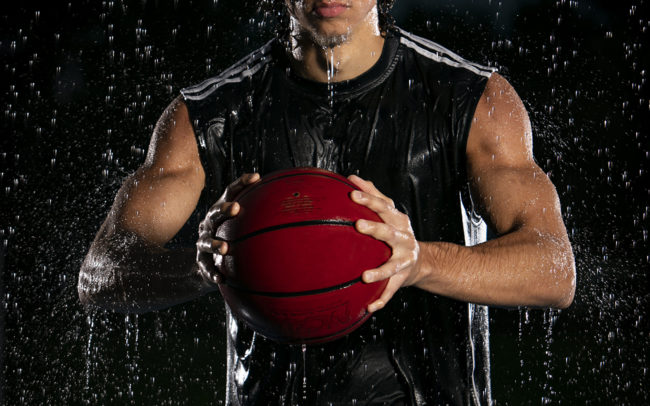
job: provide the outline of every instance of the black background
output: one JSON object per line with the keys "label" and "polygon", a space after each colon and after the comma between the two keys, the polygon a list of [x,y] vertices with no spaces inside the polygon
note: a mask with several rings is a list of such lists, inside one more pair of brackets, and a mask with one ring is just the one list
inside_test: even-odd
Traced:
{"label": "black background", "polygon": [[[77,300],[76,285],[79,266],[124,177],[142,163],[154,122],[179,89],[213,75],[263,43],[272,33],[256,3],[233,0],[105,1],[76,0],[43,2],[28,1],[0,6],[1,101],[0,122],[0,274],[1,404],[218,404],[224,399],[224,314],[218,293],[163,311],[137,316],[84,310]],[[492,379],[496,404],[648,404],[648,210],[648,111],[648,0],[598,1],[398,0],[393,13],[401,27],[447,46],[470,60],[498,67],[517,89],[528,108],[534,126],[536,159],[556,184],[576,257],[578,284],[575,302],[567,311],[491,309]]]}

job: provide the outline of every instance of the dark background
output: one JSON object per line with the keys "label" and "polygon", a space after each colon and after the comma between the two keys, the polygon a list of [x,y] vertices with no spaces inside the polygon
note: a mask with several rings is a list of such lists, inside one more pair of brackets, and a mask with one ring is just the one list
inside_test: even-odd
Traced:
{"label": "dark background", "polygon": [[[0,404],[219,404],[224,398],[224,314],[218,293],[163,311],[137,316],[84,310],[77,300],[76,286],[79,266],[124,177],[142,163],[155,120],[179,89],[213,75],[267,40],[271,31],[255,1],[220,0],[120,1],[1,2],[0,11],[0,184]],[[648,166],[649,158],[648,36],[650,31],[647,0],[597,1],[398,0],[393,12],[400,26],[442,44],[473,61],[498,67],[517,89],[529,110],[534,127],[536,159],[557,186],[576,257],[578,284],[575,302],[567,311],[491,309],[491,328],[493,393],[498,404],[638,405],[648,403],[648,262]]]}

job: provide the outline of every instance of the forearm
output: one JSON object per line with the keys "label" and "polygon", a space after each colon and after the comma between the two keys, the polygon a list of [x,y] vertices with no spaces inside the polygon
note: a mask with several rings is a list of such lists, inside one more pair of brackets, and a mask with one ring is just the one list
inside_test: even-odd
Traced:
{"label": "forearm", "polygon": [[485,243],[471,247],[467,247],[446,243],[420,243],[420,256],[419,277],[415,285],[431,292],[460,300],[476,303],[501,306],[528,306],[565,308],[572,302],[575,286],[574,259],[568,239],[563,235],[555,235],[522,228]]}
{"label": "forearm", "polygon": [[82,303],[122,312],[141,313],[164,308],[193,299],[214,289],[208,286],[199,275],[195,266],[195,250],[170,250],[148,244],[132,233],[121,232],[106,236],[100,235],[95,241],[81,267],[78,284],[79,297]]}

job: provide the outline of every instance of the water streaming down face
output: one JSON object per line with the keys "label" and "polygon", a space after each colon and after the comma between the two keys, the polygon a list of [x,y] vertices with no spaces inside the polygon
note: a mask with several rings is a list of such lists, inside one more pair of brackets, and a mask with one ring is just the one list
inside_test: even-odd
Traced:
{"label": "water streaming down face", "polygon": [[[2,381],[0,400],[8,404],[91,403],[217,404],[224,399],[224,320],[221,299],[216,294],[160,312],[129,317],[104,311],[85,312],[77,301],[76,284],[79,265],[123,178],[142,163],[152,128],[163,107],[184,87],[217,73],[263,42],[271,29],[256,4],[222,0],[189,4],[130,1],[32,6],[1,11],[0,45],[3,79],[2,149],[0,155],[2,210],[0,255],[2,314],[0,320]],[[578,289],[574,306],[564,311],[490,309],[494,398],[504,404],[554,403],[583,404],[607,399],[616,404],[647,403],[647,325],[648,291],[648,141],[647,54],[648,6],[637,0],[613,4],[582,1],[544,1],[500,2],[492,0],[419,2],[403,0],[393,10],[399,26],[439,42],[471,60],[497,66],[518,91],[532,115],[536,159],[556,184],[577,259]],[[190,241],[196,235],[191,225],[176,242]]]}

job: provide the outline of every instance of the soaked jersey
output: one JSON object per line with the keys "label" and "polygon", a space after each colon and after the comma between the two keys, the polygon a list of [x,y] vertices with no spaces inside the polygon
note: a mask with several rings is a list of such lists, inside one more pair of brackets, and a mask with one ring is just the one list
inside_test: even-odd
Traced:
{"label": "soaked jersey", "polygon": [[[467,188],[465,145],[475,109],[492,70],[468,62],[437,44],[398,29],[388,34],[380,58],[372,68],[353,80],[328,84],[310,81],[295,75],[280,41],[271,41],[219,75],[182,91],[192,121],[206,177],[208,200],[215,202],[228,184],[246,172],[266,173],[291,167],[313,166],[346,175],[355,174],[374,182],[377,188],[395,201],[397,208],[410,217],[417,240],[475,244],[485,239],[485,225],[472,209]],[[330,405],[368,404],[443,405],[490,404],[487,308],[440,297],[414,287],[401,288],[385,308],[375,313],[364,325],[350,335],[330,343],[300,347],[278,344],[258,335],[228,312],[227,341],[227,405],[323,404]]]}

